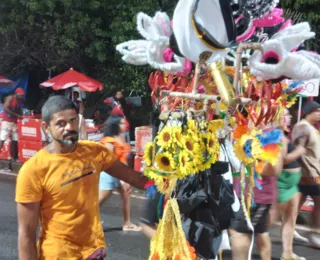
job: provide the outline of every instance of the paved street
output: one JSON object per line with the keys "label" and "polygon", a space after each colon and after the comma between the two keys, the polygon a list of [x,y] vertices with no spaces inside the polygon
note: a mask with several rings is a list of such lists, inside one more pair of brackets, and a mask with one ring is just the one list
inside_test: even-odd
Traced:
{"label": "paved street", "polygon": [[[148,240],[140,233],[125,233],[121,231],[122,216],[119,197],[118,195],[114,195],[102,208],[102,218],[104,221],[106,240],[109,247],[108,252],[109,256],[108,260],[144,260],[148,259]],[[14,197],[15,177],[6,176],[0,175],[0,260],[18,260],[17,245],[17,230],[16,209],[14,201]],[[295,243],[295,251],[300,255],[304,256],[308,259],[319,259],[320,250],[311,249],[300,243]],[[279,227],[276,226],[271,229],[273,244],[273,259],[279,259],[281,249],[281,245],[279,237]],[[138,222],[140,213],[141,213],[144,201],[140,198],[132,198],[132,220],[136,223]],[[223,255],[223,259],[226,260],[231,259],[230,253],[226,252]],[[259,259],[259,258],[255,251],[252,259]]]}

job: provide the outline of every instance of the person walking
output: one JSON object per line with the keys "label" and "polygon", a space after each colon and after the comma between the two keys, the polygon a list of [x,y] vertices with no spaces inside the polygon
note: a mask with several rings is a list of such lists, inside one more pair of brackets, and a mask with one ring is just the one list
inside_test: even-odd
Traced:
{"label": "person walking", "polygon": [[[118,191],[121,197],[122,201],[122,205],[124,221],[123,226],[123,231],[141,231],[141,227],[131,223],[130,216],[130,199],[131,187],[127,183],[123,182],[116,178],[115,178],[104,171],[100,173],[99,196],[99,202],[100,206],[110,197],[113,191]],[[101,141],[102,144],[106,146],[109,150],[113,151],[116,156],[118,160],[127,165],[128,158],[131,148],[129,144],[126,141],[122,134],[126,129],[126,123],[124,118],[120,116],[115,115],[111,115],[106,122],[105,129],[104,137]]]}
{"label": "person walking", "polygon": [[[250,216],[259,253],[262,260],[271,260],[271,242],[268,227],[268,217],[271,205],[277,201],[276,184],[276,180],[282,169],[283,163],[282,157],[285,151],[281,151],[277,164],[274,166],[266,163],[261,173],[262,177],[261,182],[262,190],[255,186],[254,191],[254,199],[255,205],[250,208]],[[242,206],[240,210],[236,212],[234,217],[231,221],[231,226],[229,230],[231,243],[232,257],[235,260],[245,260],[249,259],[250,248],[252,243],[252,232],[247,223]],[[234,178],[234,187],[239,197],[240,196],[239,183],[239,178]],[[272,130],[271,125],[270,128],[266,127],[263,132],[266,132]]]}
{"label": "person walking", "polygon": [[[281,256],[281,260],[304,260],[306,259],[293,253],[293,246],[294,232],[299,209],[299,204],[301,196],[298,187],[299,182],[301,178],[301,167],[299,161],[298,161],[307,150],[301,145],[295,147],[286,136],[284,138],[285,149],[283,160],[283,168],[277,180],[278,192],[277,208],[282,217],[281,236],[283,251]],[[285,131],[290,125],[292,116],[286,108],[280,121],[280,126],[285,136]]]}
{"label": "person walking", "polygon": [[320,237],[318,233],[320,230],[320,139],[319,132],[316,127],[320,120],[320,104],[314,101],[311,101],[304,105],[303,110],[303,119],[294,126],[292,137],[294,144],[304,147],[306,149],[306,153],[301,158],[302,177],[299,186],[300,191],[303,195],[299,205],[299,209],[309,195],[314,200],[314,207],[311,216],[311,227],[314,231],[309,233],[308,240],[310,246],[320,248]]}
{"label": "person walking", "polygon": [[[18,227],[18,238],[19,260],[39,259],[43,260],[56,259],[65,259],[76,260],[80,259],[91,260],[101,260],[106,256],[104,234],[100,219],[99,198],[99,176],[101,171],[106,171],[111,175],[128,183],[138,188],[143,189],[148,180],[140,173],[136,172],[117,160],[117,156],[107,148],[101,144],[89,141],[78,141],[79,133],[79,118],[78,109],[72,101],[63,96],[56,96],[49,99],[42,108],[42,125],[45,131],[51,132],[52,142],[41,150],[22,166],[17,178],[15,199],[17,203]],[[40,231],[38,241],[38,248],[36,243],[38,224],[40,224]]]}
{"label": "person walking", "polygon": [[8,95],[10,96],[5,97],[3,107],[4,112],[3,116],[3,120],[1,124],[0,139],[0,152],[4,144],[10,133],[11,135],[11,141],[10,154],[12,161],[16,161],[18,157],[18,129],[17,125],[18,119],[22,119],[22,110],[21,108],[25,94],[24,90],[21,88],[17,88],[13,95]]}

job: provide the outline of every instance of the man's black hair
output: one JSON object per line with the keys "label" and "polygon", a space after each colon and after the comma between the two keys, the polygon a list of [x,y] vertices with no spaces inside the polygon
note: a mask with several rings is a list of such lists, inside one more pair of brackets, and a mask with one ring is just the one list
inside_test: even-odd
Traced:
{"label": "man's black hair", "polygon": [[122,116],[116,115],[110,115],[106,122],[106,124],[104,128],[104,136],[118,136],[120,133],[120,123],[123,118]]}
{"label": "man's black hair", "polygon": [[68,110],[75,110],[78,114],[79,112],[78,108],[76,105],[73,101],[69,99],[64,96],[55,96],[51,97],[47,100],[43,106],[41,111],[42,115],[42,120],[49,124],[52,119],[53,114],[63,111]]}

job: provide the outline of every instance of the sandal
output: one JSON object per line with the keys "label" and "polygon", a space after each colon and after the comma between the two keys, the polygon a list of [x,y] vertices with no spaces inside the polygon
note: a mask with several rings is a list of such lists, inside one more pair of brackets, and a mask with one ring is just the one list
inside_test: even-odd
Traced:
{"label": "sandal", "polygon": [[131,224],[127,224],[123,226],[123,231],[130,231],[139,232],[143,229],[142,228],[134,224],[130,223]]}
{"label": "sandal", "polygon": [[306,258],[305,257],[301,257],[295,254],[291,254],[293,255],[290,257],[285,257],[282,255],[280,259],[283,260],[306,260]]}

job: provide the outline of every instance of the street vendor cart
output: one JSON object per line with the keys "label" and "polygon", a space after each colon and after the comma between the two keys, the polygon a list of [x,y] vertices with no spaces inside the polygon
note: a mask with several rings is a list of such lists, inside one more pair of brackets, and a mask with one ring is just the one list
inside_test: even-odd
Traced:
{"label": "street vendor cart", "polygon": [[[43,147],[43,142],[46,141],[46,136],[41,129],[41,115],[33,114],[30,110],[30,113],[26,113],[23,118],[18,121],[19,141],[18,145],[19,147],[19,161],[23,163],[33,156],[33,155]],[[79,89],[84,92],[93,92],[100,91],[104,88],[102,83],[87,76],[71,68],[67,71],[52,78],[40,84],[40,88],[51,88],[55,91],[70,89],[74,88]],[[99,128],[92,123],[92,120],[88,119],[86,122],[86,128],[89,140],[96,141],[100,141],[104,134],[99,133],[98,130]]]}

